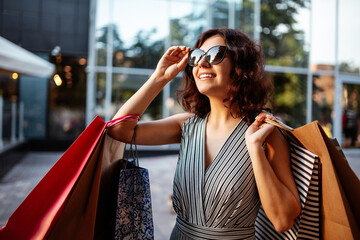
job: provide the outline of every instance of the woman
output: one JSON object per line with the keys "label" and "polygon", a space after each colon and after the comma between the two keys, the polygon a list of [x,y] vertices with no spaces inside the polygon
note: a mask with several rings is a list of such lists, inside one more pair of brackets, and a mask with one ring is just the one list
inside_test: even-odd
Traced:
{"label": "woman", "polygon": [[[300,200],[290,169],[289,151],[287,143],[279,131],[271,125],[263,123],[265,118],[275,118],[262,110],[267,101],[271,87],[263,78],[263,65],[261,49],[243,33],[232,29],[223,28],[209,30],[200,35],[193,51],[183,46],[170,47],[160,60],[155,71],[148,80],[118,111],[115,118],[128,114],[142,114],[162,88],[184,68],[184,89],[180,92],[182,97],[181,102],[187,112],[156,121],[139,124],[137,128],[136,141],[140,145],[181,143],[179,158],[174,179],[173,205],[178,216],[175,226],[170,239],[240,239],[255,238],[254,222],[261,202],[265,212],[277,231],[284,231],[292,227],[294,220],[300,212]],[[115,138],[130,143],[136,123],[132,122],[124,122],[111,130],[110,134]]]}

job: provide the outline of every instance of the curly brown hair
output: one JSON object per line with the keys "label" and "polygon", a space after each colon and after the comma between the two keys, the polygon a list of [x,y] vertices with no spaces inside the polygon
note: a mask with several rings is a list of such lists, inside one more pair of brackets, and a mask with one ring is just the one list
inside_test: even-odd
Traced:
{"label": "curly brown hair", "polygon": [[[228,28],[220,28],[216,29],[212,29],[202,33],[193,48],[198,48],[209,38],[216,35],[222,36],[226,43],[231,60],[233,64],[233,68],[230,74],[231,84],[228,88],[228,97],[223,100],[225,106],[229,108],[233,117],[245,117],[249,123],[254,121],[254,119],[260,112],[268,101],[273,88],[272,84],[268,79],[264,77],[264,61],[261,46],[257,44],[244,33],[242,31]],[[191,66],[187,65],[184,70],[183,75],[183,88],[177,91],[177,95],[182,97],[180,103],[186,111],[194,113],[203,119],[210,111],[210,103],[208,97],[200,93],[196,86]]]}

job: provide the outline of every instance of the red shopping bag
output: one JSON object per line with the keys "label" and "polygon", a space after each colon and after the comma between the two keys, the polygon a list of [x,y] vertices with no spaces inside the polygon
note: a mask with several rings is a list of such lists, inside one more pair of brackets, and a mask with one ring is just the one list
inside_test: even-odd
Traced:
{"label": "red shopping bag", "polygon": [[[93,155],[100,154],[101,142],[103,138],[103,134],[106,124],[101,118],[97,117],[92,122],[69,148],[43,178],[15,211],[8,220],[6,224],[0,231],[0,239],[44,239],[48,237],[56,224],[76,184],[81,182],[80,176],[84,176],[84,169],[90,165],[89,159],[93,159],[95,162],[98,157]],[[100,178],[100,174],[89,174],[93,177]],[[96,212],[96,203],[93,211]],[[93,232],[90,228],[88,232]],[[94,224],[87,224],[90,226]]]}
{"label": "red shopping bag", "polygon": [[[124,120],[133,121],[138,121],[138,115],[130,114],[119,118],[106,123],[99,117],[96,117],[49,171],[20,205],[11,216],[3,228],[0,229],[0,239],[14,240],[33,239],[93,239],[96,221],[101,178],[112,162],[103,161],[104,140],[107,126],[111,127]],[[106,188],[101,190],[105,192]]]}

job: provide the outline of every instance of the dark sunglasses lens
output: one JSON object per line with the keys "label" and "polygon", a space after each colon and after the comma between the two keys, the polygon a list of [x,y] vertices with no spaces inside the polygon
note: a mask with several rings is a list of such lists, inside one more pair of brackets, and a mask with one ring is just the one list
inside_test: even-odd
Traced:
{"label": "dark sunglasses lens", "polygon": [[222,46],[217,46],[210,49],[207,54],[207,59],[210,64],[217,64],[219,63],[224,59],[226,51],[226,47]]}
{"label": "dark sunglasses lens", "polygon": [[194,49],[190,54],[188,60],[188,64],[191,66],[196,66],[202,57],[204,53],[199,49]]}

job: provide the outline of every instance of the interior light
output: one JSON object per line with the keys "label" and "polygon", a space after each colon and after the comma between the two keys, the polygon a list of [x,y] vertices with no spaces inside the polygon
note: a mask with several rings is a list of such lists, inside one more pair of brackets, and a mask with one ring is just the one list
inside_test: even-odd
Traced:
{"label": "interior light", "polygon": [[61,77],[57,74],[55,74],[53,78],[54,81],[57,86],[61,86],[62,82],[62,81]]}
{"label": "interior light", "polygon": [[64,67],[64,71],[66,72],[70,72],[71,70],[71,66],[67,65]]}
{"label": "interior light", "polygon": [[81,65],[85,65],[86,63],[86,59],[84,58],[80,58],[79,61],[80,66]]}
{"label": "interior light", "polygon": [[18,74],[14,72],[13,74],[12,72],[12,77],[14,80],[18,79]]}

